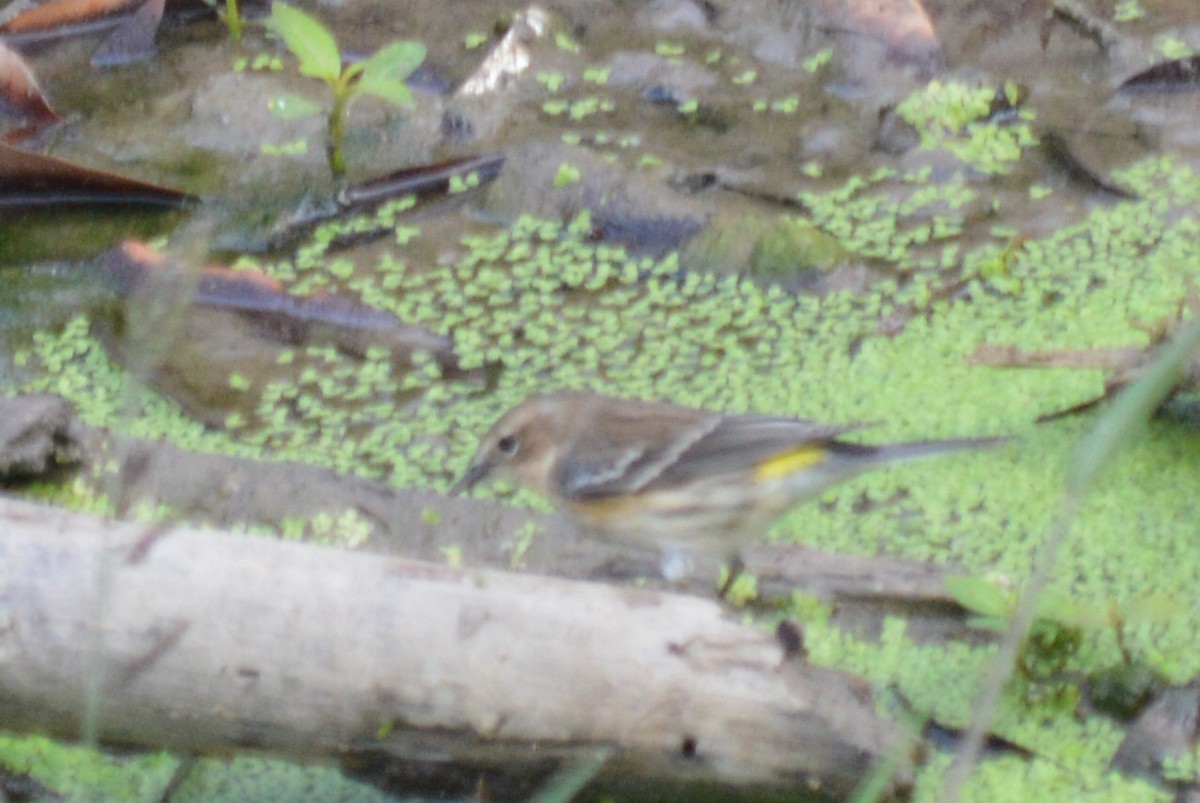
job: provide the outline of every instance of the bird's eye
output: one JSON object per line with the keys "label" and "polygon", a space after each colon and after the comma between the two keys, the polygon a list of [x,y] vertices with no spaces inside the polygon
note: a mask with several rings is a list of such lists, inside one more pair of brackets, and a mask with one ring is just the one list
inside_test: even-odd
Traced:
{"label": "bird's eye", "polygon": [[497,449],[504,455],[510,457],[514,456],[518,452],[519,444],[518,438],[514,435],[508,435],[501,438],[497,443]]}

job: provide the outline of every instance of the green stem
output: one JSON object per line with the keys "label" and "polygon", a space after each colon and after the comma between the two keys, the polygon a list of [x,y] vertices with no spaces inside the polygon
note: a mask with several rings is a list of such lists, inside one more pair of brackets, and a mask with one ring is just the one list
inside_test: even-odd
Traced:
{"label": "green stem", "polygon": [[240,42],[242,34],[242,24],[239,13],[237,0],[226,0],[226,9],[225,20],[230,37],[233,42]]}
{"label": "green stem", "polygon": [[328,161],[331,171],[335,178],[340,178],[345,175],[346,169],[343,151],[343,132],[345,113],[346,99],[345,94],[335,91],[334,102],[328,116],[328,134],[327,153]]}

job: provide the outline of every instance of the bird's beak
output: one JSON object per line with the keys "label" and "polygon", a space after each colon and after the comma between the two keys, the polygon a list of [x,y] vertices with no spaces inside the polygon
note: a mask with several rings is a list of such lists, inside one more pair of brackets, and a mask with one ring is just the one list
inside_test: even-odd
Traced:
{"label": "bird's beak", "polygon": [[492,465],[486,462],[481,462],[472,464],[458,481],[454,484],[450,490],[450,495],[457,496],[470,490],[481,481],[485,479],[492,471]]}

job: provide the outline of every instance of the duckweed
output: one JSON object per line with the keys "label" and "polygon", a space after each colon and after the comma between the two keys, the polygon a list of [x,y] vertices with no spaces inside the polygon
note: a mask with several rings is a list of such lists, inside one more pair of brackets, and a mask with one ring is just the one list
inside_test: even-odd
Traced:
{"label": "duckweed", "polygon": [[[340,226],[321,227],[295,257],[262,267],[293,287],[353,288],[399,317],[453,339],[458,365],[448,372],[430,355],[401,357],[382,345],[358,355],[316,345],[287,349],[277,360],[295,375],[267,383],[258,405],[232,432],[209,432],[157,395],[133,394],[81,317],[58,332],[38,334],[19,361],[41,371],[26,389],[60,392],[74,400],[84,421],[137,437],[164,438],[201,450],[315,463],[408,487],[447,488],[468,462],[477,438],[499,414],[532,393],[571,387],[747,412],[767,412],[830,421],[879,423],[857,436],[868,442],[1014,433],[1017,439],[999,448],[876,471],[789,513],[771,532],[772,540],[948,563],[1008,585],[1020,584],[1057,509],[1064,462],[1091,425],[1088,416],[1061,419],[1031,432],[1033,418],[1093,399],[1104,390],[1099,370],[987,368],[971,364],[973,350],[986,342],[1028,349],[1088,349],[1149,343],[1139,323],[1175,319],[1198,261],[1200,227],[1187,212],[1200,201],[1200,180],[1187,166],[1157,157],[1115,177],[1141,196],[1093,210],[1083,222],[1040,239],[1021,241],[1002,225],[968,249],[958,237],[981,190],[964,179],[931,184],[928,173],[885,170],[800,196],[811,223],[857,258],[884,268],[885,277],[865,292],[795,296],[759,279],[688,271],[675,253],[656,261],[590,242],[594,222],[585,214],[567,224],[522,216],[506,228],[462,238],[456,259],[420,267],[401,242],[389,242],[374,262],[327,256]],[[1149,588],[1173,600],[1191,601],[1200,580],[1195,554],[1196,486],[1200,443],[1178,425],[1160,421],[1107,476],[1084,508],[1052,582],[1055,592],[1083,606],[1145,598]],[[1031,702],[1029,679],[1007,690],[995,729],[1041,758],[989,760],[971,781],[971,799],[1059,795],[1059,799],[1167,799],[1165,794],[1105,770],[1122,734],[1107,719],[1064,711],[1060,701]],[[881,685],[896,684],[915,707],[953,725],[966,721],[990,650],[957,643],[928,648],[911,642],[901,620],[889,621],[878,643],[859,641],[815,616],[804,636],[810,660],[852,670]],[[1120,634],[1128,658],[1179,682],[1200,673],[1200,608],[1184,603],[1176,616],[1124,623]],[[1109,629],[1086,630],[1069,667],[1096,673],[1126,660]],[[969,134],[995,93],[942,88],[964,110],[957,123],[928,130],[945,139]],[[547,508],[538,496],[496,485],[479,492],[519,505]],[[917,780],[917,800],[931,797],[941,756]],[[1195,772],[1183,756],[1176,772]]]}

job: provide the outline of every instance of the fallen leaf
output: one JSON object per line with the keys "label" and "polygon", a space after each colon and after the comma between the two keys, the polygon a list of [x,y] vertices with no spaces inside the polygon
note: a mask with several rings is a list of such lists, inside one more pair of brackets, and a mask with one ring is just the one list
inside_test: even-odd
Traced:
{"label": "fallen leaf", "polygon": [[94,205],[132,205],[177,208],[193,200],[193,196],[178,190],[91,168],[59,158],[20,149],[0,143],[0,208],[89,204]]}
{"label": "fallen leaf", "polygon": [[[412,195],[424,204],[483,184],[497,177],[505,161],[504,154],[494,153],[458,158],[401,170],[351,186],[339,193],[335,202],[323,203],[276,223],[267,234],[265,243],[257,246],[272,250],[283,248],[303,237],[317,225],[344,215],[360,212],[390,200]],[[352,234],[334,241],[332,247],[342,247],[391,232],[391,226]]]}
{"label": "fallen leaf", "polygon": [[[298,346],[326,343],[351,359],[363,359],[372,348],[383,348],[391,355],[392,370],[398,375],[412,369],[414,351],[428,354],[440,363],[447,376],[462,378],[448,337],[403,322],[392,314],[335,294],[300,296],[288,293],[276,280],[256,270],[234,270],[214,266],[200,267],[198,275],[139,241],[130,240],[92,260],[91,264],[117,298],[94,312],[92,328],[116,360],[198,420],[222,428],[233,420],[254,421],[262,393],[273,381],[295,382],[303,367],[302,361],[283,360],[281,355]],[[142,343],[137,332],[147,330],[147,320],[131,326],[131,322],[148,315],[154,344]],[[396,401],[399,405],[416,391],[398,391]],[[154,324],[156,311],[167,325]]]}
{"label": "fallen leaf", "polygon": [[60,120],[58,114],[53,110],[41,89],[32,70],[19,54],[0,41],[0,108],[10,107],[38,128]]}
{"label": "fallen leaf", "polygon": [[[192,300],[193,305],[247,313],[259,318],[273,336],[292,344],[308,342],[312,327],[323,326],[337,331],[324,338],[353,353],[365,350],[363,336],[373,344],[388,345],[395,352],[427,351],[448,366],[453,359],[450,340],[420,327],[406,324],[389,312],[334,294],[295,295],[287,292],[278,281],[259,271],[208,266],[201,269]],[[141,292],[152,279],[172,268],[167,258],[139,241],[129,240],[102,254],[96,264],[115,291],[126,296]]]}
{"label": "fallen leaf", "polygon": [[136,0],[51,0],[14,16],[0,27],[0,32],[11,34],[50,30],[71,24],[95,20],[128,8],[136,4]]}
{"label": "fallen leaf", "polygon": [[127,65],[148,59],[155,51],[155,37],[163,16],[165,0],[146,0],[135,13],[124,19],[93,54],[90,63],[96,67],[107,67]]}
{"label": "fallen leaf", "polygon": [[1158,64],[1136,74],[1122,82],[1117,88],[1117,92],[1131,93],[1136,92],[1148,93],[1152,92],[1163,93],[1200,90],[1200,56],[1191,56]]}
{"label": "fallen leaf", "polygon": [[419,196],[448,193],[453,177],[462,178],[474,173],[480,183],[492,180],[499,172],[505,161],[503,154],[485,154],[485,155],[465,157],[401,170],[349,187],[340,194],[339,201],[348,208],[355,208],[411,194]]}

